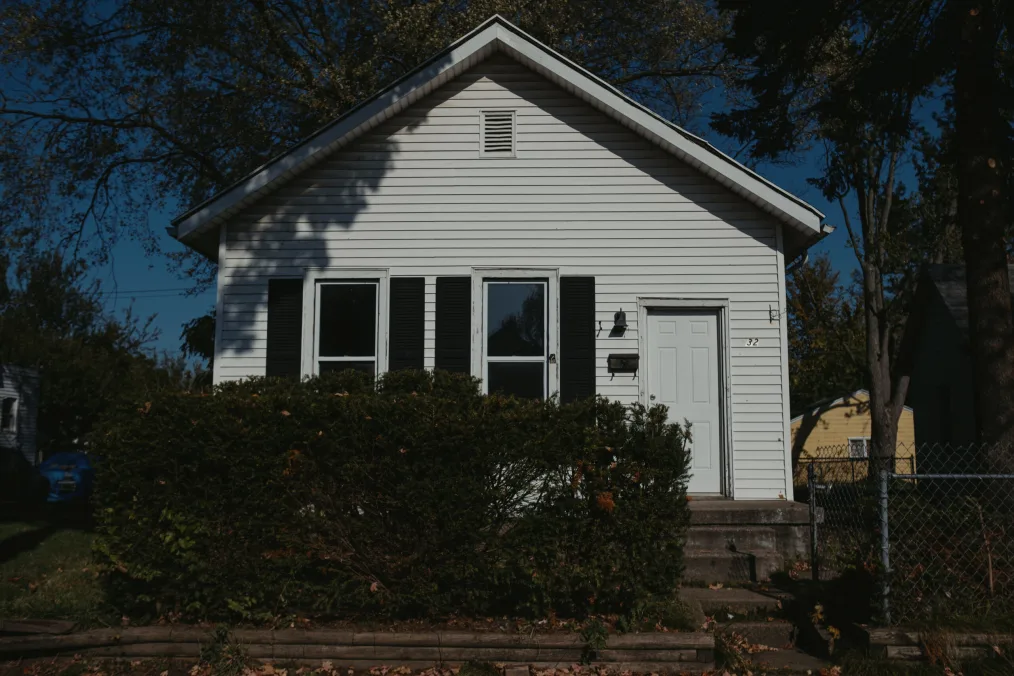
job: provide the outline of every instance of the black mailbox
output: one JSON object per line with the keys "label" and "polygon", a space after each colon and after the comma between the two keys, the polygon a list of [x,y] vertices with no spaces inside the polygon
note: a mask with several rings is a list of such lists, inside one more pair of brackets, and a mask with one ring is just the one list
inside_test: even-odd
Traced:
{"label": "black mailbox", "polygon": [[607,364],[609,372],[616,373],[635,373],[638,369],[639,355],[635,353],[629,354],[612,354],[608,355],[608,360]]}

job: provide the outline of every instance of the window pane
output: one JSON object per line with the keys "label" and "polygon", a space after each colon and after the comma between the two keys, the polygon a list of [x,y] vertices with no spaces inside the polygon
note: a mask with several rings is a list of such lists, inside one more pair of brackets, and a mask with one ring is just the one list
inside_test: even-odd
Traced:
{"label": "window pane", "polygon": [[346,370],[353,370],[365,372],[371,375],[375,375],[375,362],[371,361],[322,361],[318,363],[318,373],[338,372]]}
{"label": "window pane", "polygon": [[545,356],[545,283],[488,283],[487,322],[488,355],[493,356]]}
{"label": "window pane", "polygon": [[14,415],[16,400],[17,398],[9,397],[3,399],[0,403],[0,429],[5,430],[14,430]]}
{"label": "window pane", "polygon": [[488,391],[515,396],[522,398],[531,398],[540,399],[544,398],[544,380],[546,367],[544,362],[488,362]]}
{"label": "window pane", "polygon": [[319,332],[318,355],[328,357],[353,356],[376,356],[376,284],[322,284],[319,289],[320,297],[320,315],[318,319]]}

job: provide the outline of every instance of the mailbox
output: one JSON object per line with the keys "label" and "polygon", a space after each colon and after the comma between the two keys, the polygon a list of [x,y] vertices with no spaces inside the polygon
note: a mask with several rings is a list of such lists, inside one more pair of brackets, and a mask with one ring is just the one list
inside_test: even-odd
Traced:
{"label": "mailbox", "polygon": [[625,354],[612,354],[608,355],[607,367],[609,372],[614,373],[635,373],[638,369],[639,355],[635,353],[629,353]]}

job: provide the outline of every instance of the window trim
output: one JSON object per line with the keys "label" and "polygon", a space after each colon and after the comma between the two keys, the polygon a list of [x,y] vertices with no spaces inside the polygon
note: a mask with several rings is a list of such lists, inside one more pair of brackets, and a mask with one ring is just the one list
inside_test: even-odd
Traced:
{"label": "window trim", "polygon": [[[482,316],[482,333],[483,349],[482,372],[483,390],[484,394],[488,394],[488,368],[490,363],[541,363],[543,367],[543,399],[547,399],[551,393],[549,389],[549,376],[550,356],[548,339],[549,329],[549,280],[541,278],[514,279],[510,278],[485,278],[482,282],[483,295],[482,300],[483,309]],[[543,321],[545,335],[544,340],[544,353],[541,357],[531,356],[496,356],[487,354],[488,350],[489,328],[487,324],[488,314],[488,292],[491,284],[501,284],[505,285],[516,284],[542,284],[545,290],[544,294]]]}
{"label": "window trim", "polygon": [[[7,400],[12,400],[10,415],[11,424],[9,428],[0,427],[0,433],[9,434],[16,434],[18,430],[18,425],[20,398],[16,396],[0,397],[0,407]],[[0,416],[2,416],[2,407],[0,409]]]}
{"label": "window trim", "polygon": [[[848,455],[849,459],[857,460],[868,459],[870,456],[870,445],[871,437],[848,437]],[[852,454],[852,441],[863,441],[864,443],[865,454],[861,456],[856,456]]]}
{"label": "window trim", "polygon": [[[545,325],[547,333],[546,350],[547,372],[545,390],[547,399],[559,393],[559,268],[528,268],[472,267],[471,272],[472,287],[471,352],[471,375],[482,380],[482,393],[488,394],[485,372],[485,281],[509,280],[520,281],[543,281],[547,283],[547,293],[546,306],[547,317]],[[518,358],[519,361],[533,361],[533,358]]]}
{"label": "window trim", "polygon": [[[387,372],[388,364],[389,334],[388,327],[389,281],[389,270],[376,268],[309,268],[304,271],[301,365],[301,373],[303,377],[317,375],[317,318],[319,303],[317,288],[321,283],[373,283],[377,285],[375,377]],[[323,361],[369,361],[366,357],[328,357]]]}

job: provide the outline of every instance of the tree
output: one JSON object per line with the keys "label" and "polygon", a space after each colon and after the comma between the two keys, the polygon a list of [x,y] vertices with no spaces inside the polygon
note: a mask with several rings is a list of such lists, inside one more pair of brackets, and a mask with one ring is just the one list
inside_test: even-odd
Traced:
{"label": "tree", "polygon": [[803,407],[828,398],[842,395],[863,387],[865,376],[865,332],[863,308],[856,295],[840,284],[838,272],[834,271],[829,258],[825,255],[797,267],[787,278],[787,294],[791,406],[793,412],[801,411]]}
{"label": "tree", "polygon": [[[523,2],[519,0],[319,2],[315,0],[227,0],[195,3],[188,0],[113,0],[96,4],[74,0],[9,0],[0,7],[0,75],[5,84],[0,102],[0,208],[0,222],[36,241],[41,234],[103,253],[119,234],[128,233],[156,246],[151,232],[140,228],[151,210],[199,203],[366,98],[497,12],[674,119],[692,122],[712,92],[737,66],[721,49],[728,22],[707,0]],[[200,283],[211,283],[213,270],[205,260],[181,253],[176,261]]]}
{"label": "tree", "polygon": [[[828,200],[839,205],[850,245],[856,257],[864,317],[866,381],[870,394],[872,455],[886,461],[893,457],[897,435],[897,422],[907,394],[908,378],[896,365],[907,299],[890,293],[892,273],[898,268],[895,225],[899,167],[913,146],[919,128],[912,110],[929,92],[937,75],[924,71],[899,49],[903,45],[916,51],[934,38],[937,15],[914,13],[916,9],[931,12],[937,3],[900,0],[800,3],[785,1],[751,4],[737,12],[728,46],[735,58],[748,59],[754,71],[738,84],[749,98],[746,106],[714,117],[714,127],[746,144],[755,160],[788,156],[819,144],[824,148],[825,174],[813,180]],[[909,63],[911,68],[887,68],[884,63]]]}
{"label": "tree", "polygon": [[204,389],[211,387],[214,363],[215,325],[216,312],[213,307],[209,313],[196,318],[184,324],[181,334],[181,355],[184,359],[189,358],[198,358],[202,362],[198,365],[199,373],[195,378],[194,386]]}
{"label": "tree", "polygon": [[[894,212],[896,163],[907,149],[912,130],[912,103],[954,88],[954,144],[949,146],[957,177],[956,216],[965,249],[978,422],[981,439],[1010,447],[1014,439],[1014,335],[1005,252],[1009,247],[1011,116],[1014,111],[1011,42],[1014,26],[1014,5],[993,0],[838,0],[826,3],[751,3],[737,15],[732,51],[740,56],[751,55],[759,73],[745,85],[755,102],[744,111],[719,121],[726,131],[754,141],[755,156],[770,157],[798,149],[814,131],[830,143],[832,161],[821,184],[829,198],[841,194],[844,185],[857,196],[861,237],[849,226],[850,238],[866,251],[860,258],[870,321],[880,330],[868,332],[875,445],[893,444],[890,416],[898,414],[907,377],[889,363],[892,319],[885,316],[901,288],[883,271],[882,254],[898,253]],[[860,125],[839,123],[851,113],[881,131],[869,136]],[[869,147],[893,145],[887,154],[869,153]],[[923,252],[940,249],[936,241],[919,243]]]}
{"label": "tree", "polygon": [[[1014,29],[1014,9],[989,0],[953,0],[960,12],[957,18],[960,35],[954,81],[958,159],[958,214],[964,246],[977,434],[980,441],[998,445],[1008,458],[1014,450],[1014,321],[1012,315],[1008,261],[1011,149],[1011,80],[1004,81],[1000,56],[1012,45],[1011,34]],[[1008,25],[1003,24],[1005,6]]]}
{"label": "tree", "polygon": [[6,271],[0,290],[0,362],[37,368],[42,376],[38,415],[39,451],[43,453],[80,448],[97,420],[108,408],[125,399],[139,398],[154,391],[189,387],[193,376],[179,360],[159,359],[145,348],[156,335],[149,330],[149,323],[139,321],[128,312],[120,320],[109,317],[103,309],[97,285],[88,283],[85,265],[79,261],[67,261],[58,254],[37,252],[23,257],[12,268],[4,256],[0,256],[0,271]]}

